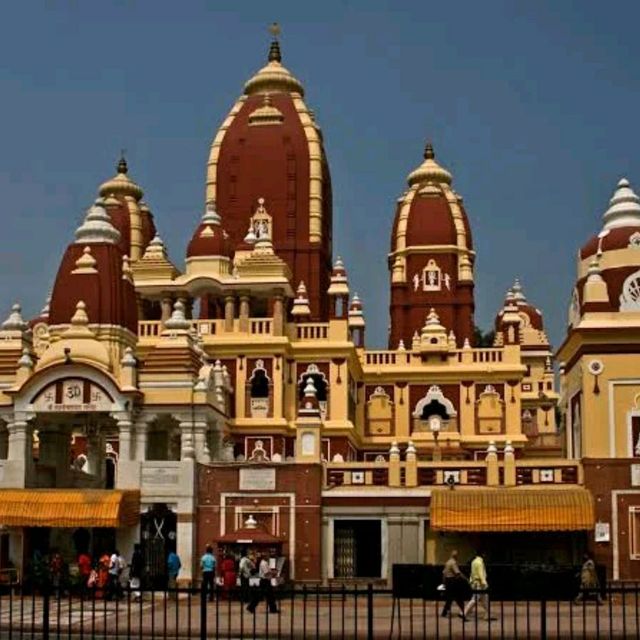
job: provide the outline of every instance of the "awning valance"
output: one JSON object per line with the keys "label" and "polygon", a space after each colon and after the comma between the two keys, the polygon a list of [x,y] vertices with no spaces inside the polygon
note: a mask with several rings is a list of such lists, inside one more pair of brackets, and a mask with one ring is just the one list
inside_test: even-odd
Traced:
{"label": "awning valance", "polygon": [[576,487],[572,488],[542,489],[528,487],[508,489],[437,489],[432,492],[431,501],[431,529],[443,531],[476,532],[546,531],[567,531],[590,530],[594,525],[594,509],[592,496],[588,490]]}
{"label": "awning valance", "polygon": [[66,528],[85,527],[96,527],[115,528],[137,524],[140,512],[140,495],[138,491],[79,489],[5,489],[0,492],[0,525],[24,527],[62,527]]}

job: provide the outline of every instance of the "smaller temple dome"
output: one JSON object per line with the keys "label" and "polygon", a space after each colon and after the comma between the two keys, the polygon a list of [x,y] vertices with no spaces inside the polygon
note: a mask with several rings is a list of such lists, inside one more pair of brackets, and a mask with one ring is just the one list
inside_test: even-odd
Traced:
{"label": "smaller temple dome", "polygon": [[102,184],[99,189],[99,193],[101,197],[112,196],[128,196],[132,197],[137,201],[141,200],[144,194],[142,188],[133,181],[128,175],[128,166],[125,158],[122,155],[117,166],[117,171],[116,175]]}
{"label": "smaller temple dome", "polygon": [[268,58],[268,63],[246,82],[244,89],[244,93],[249,96],[260,93],[269,93],[282,92],[297,93],[304,96],[304,89],[302,85],[281,62],[282,58],[280,50],[280,45],[277,37],[279,34],[279,27],[272,25],[272,33],[274,37],[271,43]]}
{"label": "smaller temple dome", "polygon": [[423,156],[424,160],[422,164],[409,174],[407,181],[410,187],[416,184],[429,183],[429,182],[451,184],[452,182],[452,175],[435,161],[435,155],[432,143],[427,142]]}
{"label": "smaller temple dome", "polygon": [[543,316],[540,310],[528,302],[519,279],[515,278],[514,284],[507,292],[503,307],[496,316],[495,325],[497,331],[503,330],[503,322],[506,313],[514,307],[522,320],[523,326],[530,327],[539,331],[544,330]]}
{"label": "smaller temple dome", "polygon": [[230,257],[232,252],[227,235],[221,225],[221,218],[215,208],[215,203],[211,201],[207,203],[204,214],[189,243],[187,250],[187,257],[206,256],[221,256]]}

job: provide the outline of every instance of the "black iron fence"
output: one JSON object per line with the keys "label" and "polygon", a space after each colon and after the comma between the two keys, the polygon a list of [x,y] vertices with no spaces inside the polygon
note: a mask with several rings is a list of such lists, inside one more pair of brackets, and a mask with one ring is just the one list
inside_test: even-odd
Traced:
{"label": "black iron fence", "polygon": [[28,593],[17,587],[0,590],[0,638],[15,640],[146,639],[150,640],[189,639],[309,638],[335,640],[396,638],[541,639],[548,638],[577,639],[640,638],[640,587],[636,585],[606,588],[603,600],[595,593],[583,593],[577,602],[573,599],[555,600],[545,598],[517,600],[487,598],[487,613],[479,604],[463,621],[455,604],[449,616],[442,617],[443,599],[394,599],[391,591],[367,585],[363,587],[341,586],[276,589],[275,612],[270,612],[265,600],[258,603],[254,613],[249,612],[242,596],[254,597],[255,593],[215,591],[211,600],[200,589],[148,590],[139,593],[125,588],[118,599],[105,599],[100,592],[69,593],[44,590]]}

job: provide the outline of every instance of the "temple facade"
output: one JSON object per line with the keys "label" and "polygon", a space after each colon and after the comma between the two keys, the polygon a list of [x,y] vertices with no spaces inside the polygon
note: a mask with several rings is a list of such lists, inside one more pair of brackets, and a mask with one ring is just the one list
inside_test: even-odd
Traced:
{"label": "temple facade", "polygon": [[[348,278],[347,261],[333,256],[331,180],[322,132],[305,100],[303,86],[282,63],[279,41],[272,41],[266,65],[250,78],[213,138],[206,170],[205,197],[183,260],[172,260],[161,238],[162,220],[154,218],[123,157],[113,178],[103,182],[63,255],[50,299],[37,318],[25,319],[16,303],[0,329],[0,566],[26,571],[34,551],[57,547],[71,559],[81,547],[96,553],[117,546],[127,556],[136,540],[143,544],[149,579],[162,583],[168,549],[178,550],[184,581],[198,580],[197,559],[206,544],[270,545],[284,561],[283,575],[297,581],[390,580],[394,562],[441,564],[451,549],[491,548],[495,561],[574,563],[594,540],[595,517],[611,521],[608,489],[602,494],[594,479],[607,467],[624,522],[634,503],[632,458],[640,452],[640,409],[636,409],[637,382],[623,372],[633,371],[636,291],[635,274],[640,267],[640,204],[626,183],[620,185],[606,219],[611,229],[583,248],[568,338],[560,350],[563,363],[561,395],[556,392],[553,355],[542,317],[517,280],[498,306],[491,346],[474,342],[474,252],[469,212],[429,143],[422,162],[409,173],[390,222],[390,331],[387,351],[367,348],[365,307]],[[610,546],[598,553],[616,576],[623,577]],[[566,432],[557,419],[566,414]]]}

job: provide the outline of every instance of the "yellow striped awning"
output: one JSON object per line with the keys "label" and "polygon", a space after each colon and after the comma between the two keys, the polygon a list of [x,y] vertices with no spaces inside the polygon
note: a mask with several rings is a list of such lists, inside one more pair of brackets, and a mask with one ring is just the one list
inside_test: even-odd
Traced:
{"label": "yellow striped awning", "polygon": [[0,489],[0,525],[24,527],[62,527],[66,528],[85,527],[100,527],[115,528],[137,524],[140,512],[140,495],[137,491],[80,489]]}
{"label": "yellow striped awning", "polygon": [[452,489],[436,489],[432,492],[430,509],[431,529],[443,531],[476,532],[547,531],[575,531],[592,529],[595,524],[593,498],[589,491],[580,487],[551,489],[525,488],[467,489],[457,488]]}

